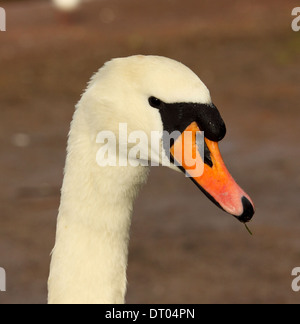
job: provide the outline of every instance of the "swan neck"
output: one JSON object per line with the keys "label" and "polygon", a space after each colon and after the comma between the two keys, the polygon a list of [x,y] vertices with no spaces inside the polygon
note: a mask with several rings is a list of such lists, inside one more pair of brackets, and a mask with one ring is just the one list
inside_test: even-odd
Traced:
{"label": "swan neck", "polygon": [[90,134],[81,121],[85,119],[77,112],[74,117],[69,137],[68,150],[57,225],[56,243],[53,251],[48,285],[49,293],[48,300],[50,304],[89,303],[104,303],[113,304],[124,303],[126,291],[126,276],[129,236],[133,204],[141,185],[145,182],[148,174],[148,169],[144,167],[99,167],[96,162],[97,147],[96,142],[96,134]]}

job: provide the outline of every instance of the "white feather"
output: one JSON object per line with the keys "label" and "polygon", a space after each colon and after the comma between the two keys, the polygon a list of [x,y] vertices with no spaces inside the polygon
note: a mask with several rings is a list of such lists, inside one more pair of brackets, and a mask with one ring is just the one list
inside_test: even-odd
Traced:
{"label": "white feather", "polygon": [[61,203],[58,217],[56,243],[53,251],[49,281],[49,303],[124,303],[126,288],[126,275],[129,233],[133,203],[142,184],[146,181],[149,169],[145,167],[99,167],[95,160],[99,146],[96,142],[97,133],[105,129],[114,132],[118,139],[119,123],[128,123],[128,132],[142,130],[150,137],[151,131],[163,131],[163,124],[158,110],[149,106],[148,99],[151,95],[167,102],[194,102],[207,103],[211,102],[209,91],[197,76],[189,69],[180,63],[163,57],[147,56],[136,56],[122,59],[116,59],[108,63],[95,74],[77,106],[72,123],[69,139],[64,181],[62,189]]}

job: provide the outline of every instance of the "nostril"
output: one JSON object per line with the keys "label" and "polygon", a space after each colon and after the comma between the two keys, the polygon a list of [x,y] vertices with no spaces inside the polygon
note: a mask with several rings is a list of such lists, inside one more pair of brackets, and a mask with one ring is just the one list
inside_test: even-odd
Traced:
{"label": "nostril", "polygon": [[242,199],[243,209],[243,214],[240,216],[236,217],[240,222],[245,223],[249,222],[252,219],[255,212],[253,204],[244,196]]}

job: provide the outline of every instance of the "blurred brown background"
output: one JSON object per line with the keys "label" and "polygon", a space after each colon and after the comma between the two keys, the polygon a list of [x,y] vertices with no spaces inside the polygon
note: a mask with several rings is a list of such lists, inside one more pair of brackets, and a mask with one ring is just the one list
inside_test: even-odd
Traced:
{"label": "blurred brown background", "polygon": [[299,5],[299,1],[259,0],[220,1],[200,0],[90,0],[71,18],[62,17],[52,7],[49,1],[1,1],[7,13],[7,32],[0,33],[0,247],[0,266],[7,270],[7,293],[0,293],[0,303],[46,303],[47,292],[46,287],[50,259],[49,255],[54,243],[56,219],[63,173],[67,135],[74,107],[91,75],[108,59],[135,54],[155,54],[174,58],[191,67],[207,85],[227,124],[228,133],[221,145],[223,156],[234,176],[254,200],[258,211],[250,226],[254,233],[253,237],[233,218],[219,210],[184,176],[163,168],[153,168],[148,184],[143,190],[135,206],[131,239],[128,275],[127,303],[300,303],[300,294],[291,291],[292,269],[300,265],[300,176],[299,172],[300,34],[291,30],[291,10]]}

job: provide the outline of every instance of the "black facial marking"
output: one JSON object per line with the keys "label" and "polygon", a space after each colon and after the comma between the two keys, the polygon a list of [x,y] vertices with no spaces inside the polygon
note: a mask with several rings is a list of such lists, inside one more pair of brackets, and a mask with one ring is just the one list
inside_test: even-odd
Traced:
{"label": "black facial marking", "polygon": [[204,163],[211,167],[211,168],[213,167],[213,163],[211,157],[211,153],[205,141],[204,150]]}
{"label": "black facial marking", "polygon": [[160,109],[162,104],[162,101],[155,97],[150,97],[149,100],[149,104],[154,108]]}
{"label": "black facial marking", "polygon": [[185,103],[176,103],[168,104],[154,97],[149,97],[149,104],[153,107],[159,110],[165,130],[171,133],[174,131],[180,131],[181,133],[193,122],[197,123],[201,131],[205,131],[205,137],[211,141],[218,142],[224,138],[226,133],[226,126],[218,110],[215,105],[211,104]]}

